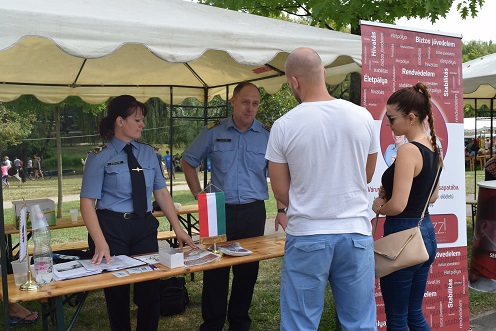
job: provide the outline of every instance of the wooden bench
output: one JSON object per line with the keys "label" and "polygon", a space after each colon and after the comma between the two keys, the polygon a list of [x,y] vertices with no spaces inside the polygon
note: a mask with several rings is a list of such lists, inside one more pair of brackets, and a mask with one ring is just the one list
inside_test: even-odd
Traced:
{"label": "wooden bench", "polygon": [[465,161],[468,161],[470,171],[474,171],[475,165],[475,157],[473,156],[465,156]]}

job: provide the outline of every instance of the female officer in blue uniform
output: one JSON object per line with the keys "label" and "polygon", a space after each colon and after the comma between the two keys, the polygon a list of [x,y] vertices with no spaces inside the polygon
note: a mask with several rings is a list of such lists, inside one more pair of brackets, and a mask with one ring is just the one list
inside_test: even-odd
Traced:
{"label": "female officer in blue uniform", "polygon": [[[88,240],[90,249],[94,254],[91,262],[98,264],[108,262],[116,255],[132,255],[158,252],[157,230],[159,222],[152,214],[151,194],[153,193],[156,201],[174,229],[181,248],[184,242],[195,248],[193,241],[181,227],[176,214],[171,196],[166,188],[164,178],[153,147],[136,141],[141,135],[144,125],[143,120],[147,113],[147,107],[130,95],[122,95],[111,100],[107,107],[108,115],[100,121],[99,132],[106,143],[96,149],[89,155],[85,166],[80,197],[80,209],[89,234]],[[159,285],[158,280],[137,283],[134,286],[134,302],[138,307],[137,330],[157,330],[160,310]],[[111,330],[131,330],[130,319],[130,285],[105,288],[105,295],[110,322]],[[132,152],[140,166],[133,169],[143,173],[146,186],[146,203],[143,201],[143,210],[146,204],[146,212],[134,210],[133,198],[137,199],[145,194],[133,191],[130,167],[128,167],[128,154],[125,150],[126,145],[131,145]]]}

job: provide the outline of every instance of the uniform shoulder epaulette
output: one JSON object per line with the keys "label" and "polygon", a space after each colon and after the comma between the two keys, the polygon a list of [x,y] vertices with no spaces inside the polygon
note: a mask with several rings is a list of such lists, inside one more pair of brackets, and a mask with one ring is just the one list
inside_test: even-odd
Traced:
{"label": "uniform shoulder epaulette", "polygon": [[92,152],[96,155],[102,151],[107,148],[107,145],[105,144],[103,144],[99,146],[95,148],[94,148]]}
{"label": "uniform shoulder epaulette", "polygon": [[214,121],[216,122],[213,122],[207,125],[207,129],[210,129],[220,124],[222,122],[218,121]]}
{"label": "uniform shoulder epaulette", "polygon": [[140,141],[135,141],[141,144],[147,145],[151,147],[155,150],[155,147],[152,145],[148,143]]}
{"label": "uniform shoulder epaulette", "polygon": [[263,124],[263,128],[268,131],[270,132],[271,130],[271,126],[267,125],[268,124]]}

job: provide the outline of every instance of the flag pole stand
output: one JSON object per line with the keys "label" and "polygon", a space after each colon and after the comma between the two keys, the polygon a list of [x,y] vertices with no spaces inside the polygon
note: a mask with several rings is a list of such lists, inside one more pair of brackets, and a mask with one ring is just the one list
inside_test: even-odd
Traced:
{"label": "flag pole stand", "polygon": [[200,238],[200,244],[209,245],[213,245],[211,249],[210,249],[213,253],[223,255],[217,248],[217,243],[222,242],[226,242],[227,240],[227,238],[225,234],[223,235],[218,236],[206,237]]}
{"label": "flag pole stand", "polygon": [[36,290],[41,287],[41,283],[40,285],[36,280],[32,278],[32,275],[29,260],[29,255],[27,255],[27,262],[28,266],[27,277],[27,281],[20,286],[20,290],[25,291],[31,291]]}

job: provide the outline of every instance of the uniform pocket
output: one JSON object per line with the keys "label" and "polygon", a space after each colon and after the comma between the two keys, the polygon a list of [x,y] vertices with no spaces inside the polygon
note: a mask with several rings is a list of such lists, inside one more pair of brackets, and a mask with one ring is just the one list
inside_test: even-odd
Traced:
{"label": "uniform pocket", "polygon": [[130,178],[129,169],[127,164],[123,163],[124,164],[108,165],[105,166],[105,187],[113,187],[119,190],[123,190],[129,187],[130,183]]}
{"label": "uniform pocket", "polygon": [[259,173],[265,169],[267,162],[265,158],[265,154],[266,150],[267,149],[262,146],[248,145],[246,149],[247,151],[247,162],[249,169],[258,174]]}
{"label": "uniform pocket", "polygon": [[236,156],[234,145],[232,142],[225,142],[215,142],[213,146],[212,153],[212,164],[218,165],[220,169],[223,173],[227,172],[232,166],[234,159]]}

